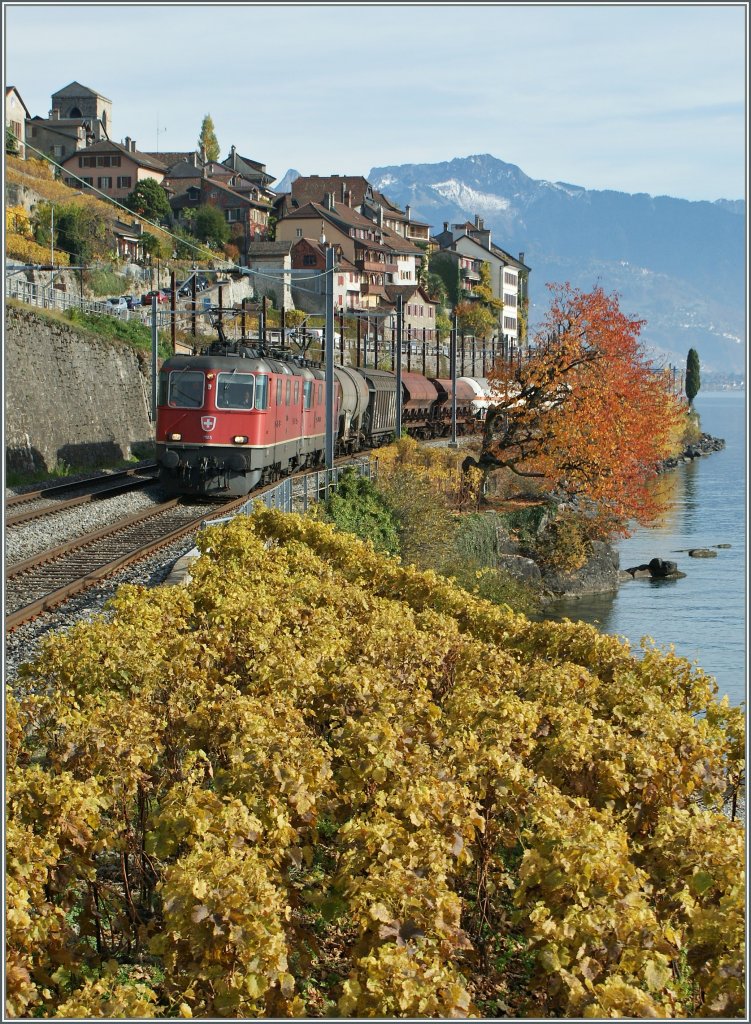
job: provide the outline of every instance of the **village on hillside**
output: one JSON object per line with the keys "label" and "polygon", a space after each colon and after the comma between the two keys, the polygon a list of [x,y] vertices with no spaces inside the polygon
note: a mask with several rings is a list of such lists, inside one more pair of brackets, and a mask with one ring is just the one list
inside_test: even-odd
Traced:
{"label": "village on hillside", "polygon": [[[189,152],[149,152],[140,150],[130,134],[115,142],[113,101],[76,81],[52,94],[48,116],[32,115],[15,86],[6,86],[6,153],[24,160],[51,162],[56,179],[72,192],[114,201],[124,213],[111,226],[113,256],[127,265],[157,266],[157,289],[171,257],[195,256],[197,242],[225,262],[213,265],[246,268],[253,281],[253,299],[267,298],[274,306],[314,314],[324,313],[326,249],[335,249],[334,304],[337,315],[362,316],[377,324],[392,324],[400,299],[405,340],[435,346],[450,330],[449,314],[459,314],[462,335],[484,339],[492,349],[512,354],[526,346],[529,272],[522,252],[515,257],[496,243],[481,219],[435,227],[413,216],[409,206],[402,210],[361,175],[296,176],[283,191],[271,188],[275,178],[261,161],[239,154],[234,143],[223,160],[208,114],[201,128],[202,145]],[[6,241],[7,256],[21,258],[30,249],[24,244],[14,253],[12,228]],[[161,248],[149,228],[156,225],[170,232]],[[34,200],[18,199],[33,225]],[[54,235],[47,224],[37,242]],[[162,210],[158,219],[148,218],[153,207]],[[27,236],[40,234],[26,225]],[[141,220],[126,216],[131,209]]]}

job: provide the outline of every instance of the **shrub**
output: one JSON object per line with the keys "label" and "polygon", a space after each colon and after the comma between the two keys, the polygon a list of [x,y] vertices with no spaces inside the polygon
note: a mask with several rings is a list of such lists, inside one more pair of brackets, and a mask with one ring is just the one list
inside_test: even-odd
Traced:
{"label": "shrub", "polygon": [[338,486],[325,504],[326,514],[340,530],[352,533],[364,540],[370,540],[376,551],[392,554],[399,553],[399,540],[394,515],[383,496],[378,492],[370,480],[360,475],[353,469],[348,469],[340,476]]}
{"label": "shrub", "polygon": [[536,551],[539,559],[543,565],[561,571],[574,571],[582,567],[586,562],[591,549],[585,520],[581,516],[571,512],[565,511],[559,513],[545,528],[537,539]]}

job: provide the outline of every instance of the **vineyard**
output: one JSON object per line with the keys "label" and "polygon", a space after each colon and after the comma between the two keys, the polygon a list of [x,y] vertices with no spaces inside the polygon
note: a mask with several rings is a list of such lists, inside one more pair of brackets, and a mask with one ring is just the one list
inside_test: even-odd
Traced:
{"label": "vineyard", "polygon": [[646,645],[636,656],[623,642],[582,624],[538,623],[473,596],[433,572],[420,572],[323,523],[259,507],[254,516],[204,530],[188,587],[121,588],[106,615],[49,638],[39,658],[22,671],[23,695],[7,698],[6,1013],[16,1017],[744,1017],[744,830],[731,811],[743,783],[743,711],[717,699],[715,681],[681,659]]}

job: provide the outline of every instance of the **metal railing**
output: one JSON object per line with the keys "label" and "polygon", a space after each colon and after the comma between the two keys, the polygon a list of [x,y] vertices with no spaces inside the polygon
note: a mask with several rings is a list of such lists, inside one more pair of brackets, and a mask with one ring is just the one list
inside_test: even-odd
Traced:
{"label": "metal railing", "polygon": [[[143,323],[149,323],[151,318],[151,307],[143,307],[130,310],[115,310],[104,300],[93,300],[58,289],[53,286],[33,283],[15,276],[6,276],[6,286],[5,297],[19,301],[25,304],[42,308],[63,311],[73,308],[89,314],[107,315],[124,320],[136,320]],[[165,315],[159,310],[158,315]]]}
{"label": "metal railing", "polygon": [[202,527],[222,524],[229,521],[238,515],[252,515],[257,502],[261,502],[268,508],[275,508],[287,512],[305,513],[311,505],[328,499],[338,486],[341,474],[347,470],[353,469],[361,476],[371,479],[377,477],[377,461],[365,456],[343,466],[309,472],[294,481],[288,478],[257,496],[252,496],[230,516],[204,521]]}

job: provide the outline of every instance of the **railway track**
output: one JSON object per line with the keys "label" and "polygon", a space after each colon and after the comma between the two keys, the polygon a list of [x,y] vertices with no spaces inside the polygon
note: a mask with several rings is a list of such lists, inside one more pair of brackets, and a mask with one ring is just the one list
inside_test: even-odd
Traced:
{"label": "railway track", "polygon": [[8,567],[6,571],[6,633],[61,604],[71,597],[133,562],[138,561],[158,549],[196,530],[203,520],[227,515],[244,503],[248,498],[239,498],[223,505],[213,506],[190,504],[174,499],[140,512],[105,528],[81,536]]}
{"label": "railway track", "polygon": [[[6,498],[5,503],[6,511],[5,528],[21,525],[60,511],[148,486],[156,481],[156,462],[142,466],[112,474],[95,476],[74,482],[53,485]],[[7,515],[7,510],[16,508],[22,509]]]}

